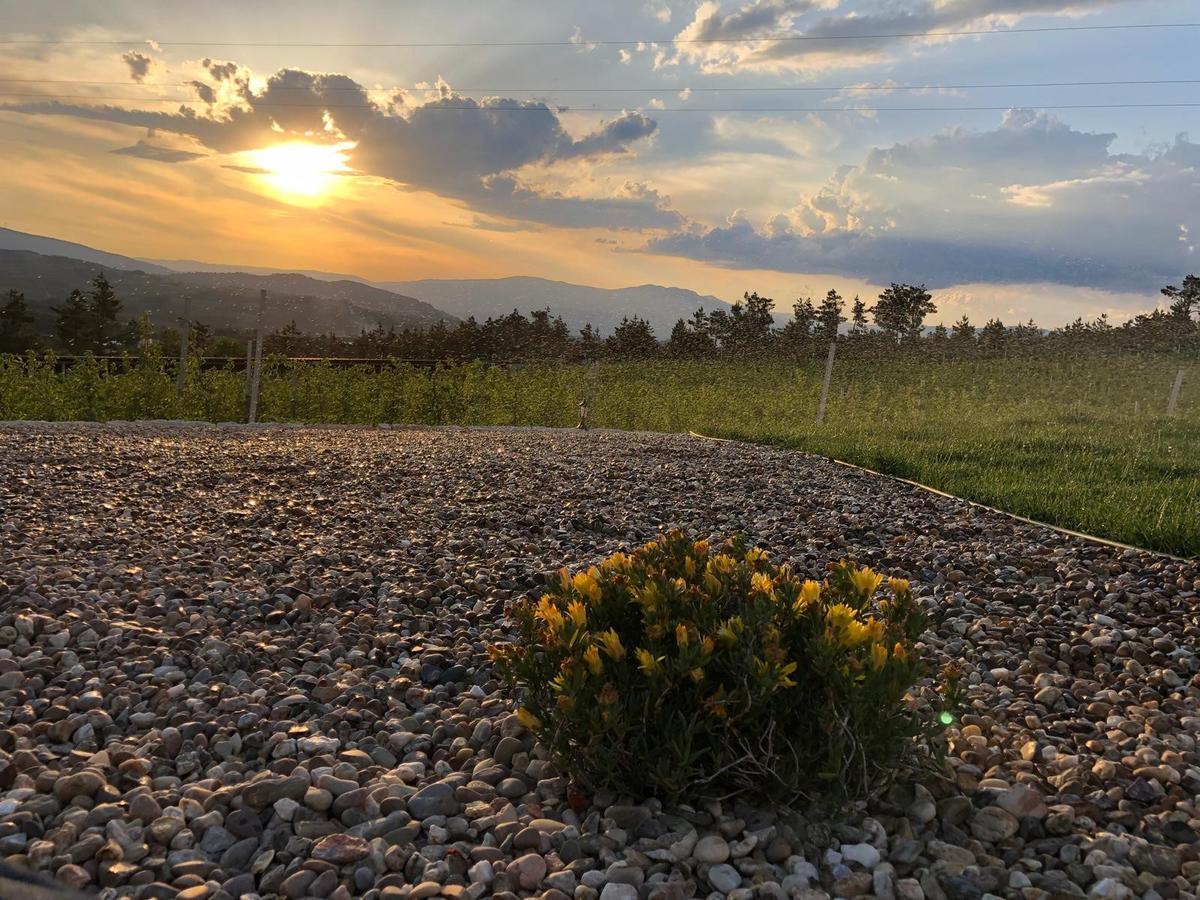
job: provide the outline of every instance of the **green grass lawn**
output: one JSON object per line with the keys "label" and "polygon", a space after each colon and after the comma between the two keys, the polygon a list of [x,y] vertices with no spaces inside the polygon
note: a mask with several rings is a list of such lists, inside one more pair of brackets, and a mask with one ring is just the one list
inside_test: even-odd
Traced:
{"label": "green grass lawn", "polygon": [[[578,399],[591,396],[594,425],[634,430],[685,431],[778,444],[833,457],[906,478],[1013,513],[1124,542],[1181,555],[1200,555],[1200,366],[1168,355],[1105,357],[1088,360],[1042,359],[947,361],[875,360],[847,355],[836,364],[824,423],[814,423],[824,362],[605,362],[601,366],[453,367],[432,374],[400,366],[385,372],[274,363],[263,380],[260,418],[265,421],[443,424],[575,425]],[[0,419],[188,418],[229,421],[245,417],[244,376],[231,371],[192,372],[186,394],[177,399],[172,375],[154,367],[112,374],[81,367],[59,376],[43,367],[25,372],[11,360],[0,364]],[[1189,366],[1175,417],[1164,415],[1171,382],[1180,365]]]}

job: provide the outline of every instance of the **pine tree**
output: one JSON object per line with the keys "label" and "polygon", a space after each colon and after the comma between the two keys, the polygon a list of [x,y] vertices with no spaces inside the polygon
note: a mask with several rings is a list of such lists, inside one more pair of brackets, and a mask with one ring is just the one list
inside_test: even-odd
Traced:
{"label": "pine tree", "polygon": [[996,351],[1002,349],[1006,341],[1007,335],[1007,330],[1002,321],[997,318],[991,318],[979,332],[980,344],[989,351]]}
{"label": "pine tree", "polygon": [[959,321],[954,324],[952,334],[954,339],[961,342],[974,341],[976,331],[975,327],[969,320],[968,316],[964,314]]}
{"label": "pine tree", "polygon": [[33,334],[26,328],[34,321],[28,310],[24,294],[14,289],[10,289],[7,301],[0,308],[0,353],[20,353],[32,348],[34,341]]}
{"label": "pine tree", "polygon": [[607,351],[611,356],[630,358],[644,358],[652,356],[658,351],[658,344],[652,328],[649,322],[637,316],[632,318],[624,317],[605,342]]}
{"label": "pine tree", "polygon": [[580,354],[585,358],[589,359],[594,358],[598,355],[602,345],[598,330],[589,323],[585,323],[584,327],[581,329],[578,341]]}
{"label": "pine tree", "polygon": [[877,303],[870,310],[874,317],[875,324],[898,340],[915,340],[921,336],[924,316],[936,312],[937,308],[924,285],[917,286],[898,283],[893,283],[880,294]]}
{"label": "pine tree", "polygon": [[122,327],[117,323],[122,307],[122,302],[116,295],[110,283],[101,271],[94,280],[88,298],[91,340],[97,352],[102,353],[115,349],[115,345],[123,342]]}
{"label": "pine tree", "polygon": [[819,332],[824,341],[833,341],[837,337],[839,324],[845,320],[841,313],[844,306],[842,297],[834,289],[830,289],[821,304],[816,315],[819,326]]}
{"label": "pine tree", "polygon": [[51,308],[56,315],[56,332],[60,341],[69,353],[78,355],[95,350],[91,321],[90,304],[82,292],[77,289],[72,291],[64,306]]}
{"label": "pine tree", "polygon": [[1184,277],[1182,287],[1170,285],[1162,289],[1161,293],[1172,300],[1169,313],[1175,318],[1191,324],[1193,308],[1200,308],[1200,277],[1192,274]]}
{"label": "pine tree", "polygon": [[853,301],[851,323],[852,323],[851,332],[857,335],[865,334],[867,330],[867,318],[866,314],[867,310],[865,303],[856,295]]}

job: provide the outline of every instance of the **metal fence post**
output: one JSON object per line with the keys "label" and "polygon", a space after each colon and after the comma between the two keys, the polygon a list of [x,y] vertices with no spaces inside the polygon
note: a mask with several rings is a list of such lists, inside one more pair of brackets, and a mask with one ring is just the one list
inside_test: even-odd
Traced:
{"label": "metal fence post", "polygon": [[184,312],[180,335],[180,345],[179,366],[177,374],[176,387],[177,397],[182,395],[186,388],[190,330],[190,310],[191,304],[190,297],[184,297]]}
{"label": "metal fence post", "polygon": [[820,396],[818,409],[816,417],[816,424],[822,424],[824,419],[834,364],[836,349],[836,338],[830,344]]}
{"label": "metal fence post", "polygon": [[1176,408],[1184,377],[1185,369],[1181,366],[1177,372],[1170,393],[1167,408],[1167,415],[1173,418],[1176,414]]}
{"label": "metal fence post", "polygon": [[251,379],[250,390],[248,422],[254,424],[257,420],[258,393],[260,388],[264,335],[264,315],[267,292],[264,288],[260,293],[257,315],[256,332],[253,365],[253,374]]}

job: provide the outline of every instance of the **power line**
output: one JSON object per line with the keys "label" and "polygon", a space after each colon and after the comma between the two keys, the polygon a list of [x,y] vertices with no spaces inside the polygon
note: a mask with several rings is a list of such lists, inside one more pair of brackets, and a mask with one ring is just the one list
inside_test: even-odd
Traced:
{"label": "power line", "polygon": [[[751,92],[890,92],[940,90],[1001,89],[1064,87],[1200,85],[1200,79],[1154,79],[1150,80],[1123,80],[948,84],[867,84],[737,87],[707,87],[672,85],[653,87],[582,87],[502,88],[455,87],[455,93],[503,94],[508,93],[669,93],[687,91],[694,93]],[[131,82],[127,80],[99,81],[58,79],[0,78],[0,84],[62,84],[73,85],[124,86],[132,88],[189,87],[197,84],[196,80],[173,82]],[[411,85],[382,88],[354,87],[323,87],[321,93],[360,92],[375,93],[403,90],[409,91],[436,90],[434,85]],[[310,91],[310,86],[271,85],[270,91]]]}
{"label": "power line", "polygon": [[[770,41],[787,42],[865,40],[997,35],[1128,30],[1200,28],[1200,22],[1103,24],[1002,29],[980,29],[860,34],[810,34],[787,32],[740,38],[669,38],[622,40],[590,40],[580,39],[536,41],[422,42],[283,42],[273,41],[251,42],[212,41],[152,41],[159,46],[203,47],[278,48],[442,48],[572,46],[612,46],[757,43]],[[66,45],[122,46],[152,42],[145,39],[109,40],[0,38],[0,44],[15,45]]]}
{"label": "power line", "polygon": [[[1024,105],[1041,110],[1125,109],[1140,108],[1200,108],[1200,102],[1166,102],[1162,103],[1110,103],[1088,104],[1010,104],[994,106],[842,107],[651,107],[647,112],[654,114],[671,112],[690,113],[720,112],[725,113],[813,113],[817,114],[847,112],[940,112],[1005,111]],[[531,106],[431,105],[417,107],[423,111],[452,111],[490,113],[511,112],[543,113],[554,111],[552,107],[543,104]],[[197,104],[205,102],[197,99],[183,100],[171,98],[84,96],[61,96],[38,94],[14,94],[0,91],[0,96],[36,97],[61,105],[61,99],[76,100],[133,101],[166,103]],[[265,103],[254,103],[255,108],[367,109],[376,110],[380,108],[373,104],[301,103]],[[569,111],[618,113],[629,111],[627,107],[570,106]]]}

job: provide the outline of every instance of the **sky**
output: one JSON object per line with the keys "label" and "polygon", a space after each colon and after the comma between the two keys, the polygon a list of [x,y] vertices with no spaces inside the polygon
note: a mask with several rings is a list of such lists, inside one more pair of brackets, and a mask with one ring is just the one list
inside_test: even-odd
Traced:
{"label": "sky", "polygon": [[928,284],[947,325],[961,315],[1053,325],[1104,314],[1120,320],[1159,304],[1158,288],[1200,268],[1200,69],[1200,29],[1195,0],[614,0],[610,2],[279,2],[184,4],[75,0],[43,4],[0,2],[0,225],[138,257],[323,270],[382,280],[533,275],[607,287],[647,283],[677,285],[732,301],[748,290],[772,296],[780,309],[831,288],[870,298],[892,280]]}

